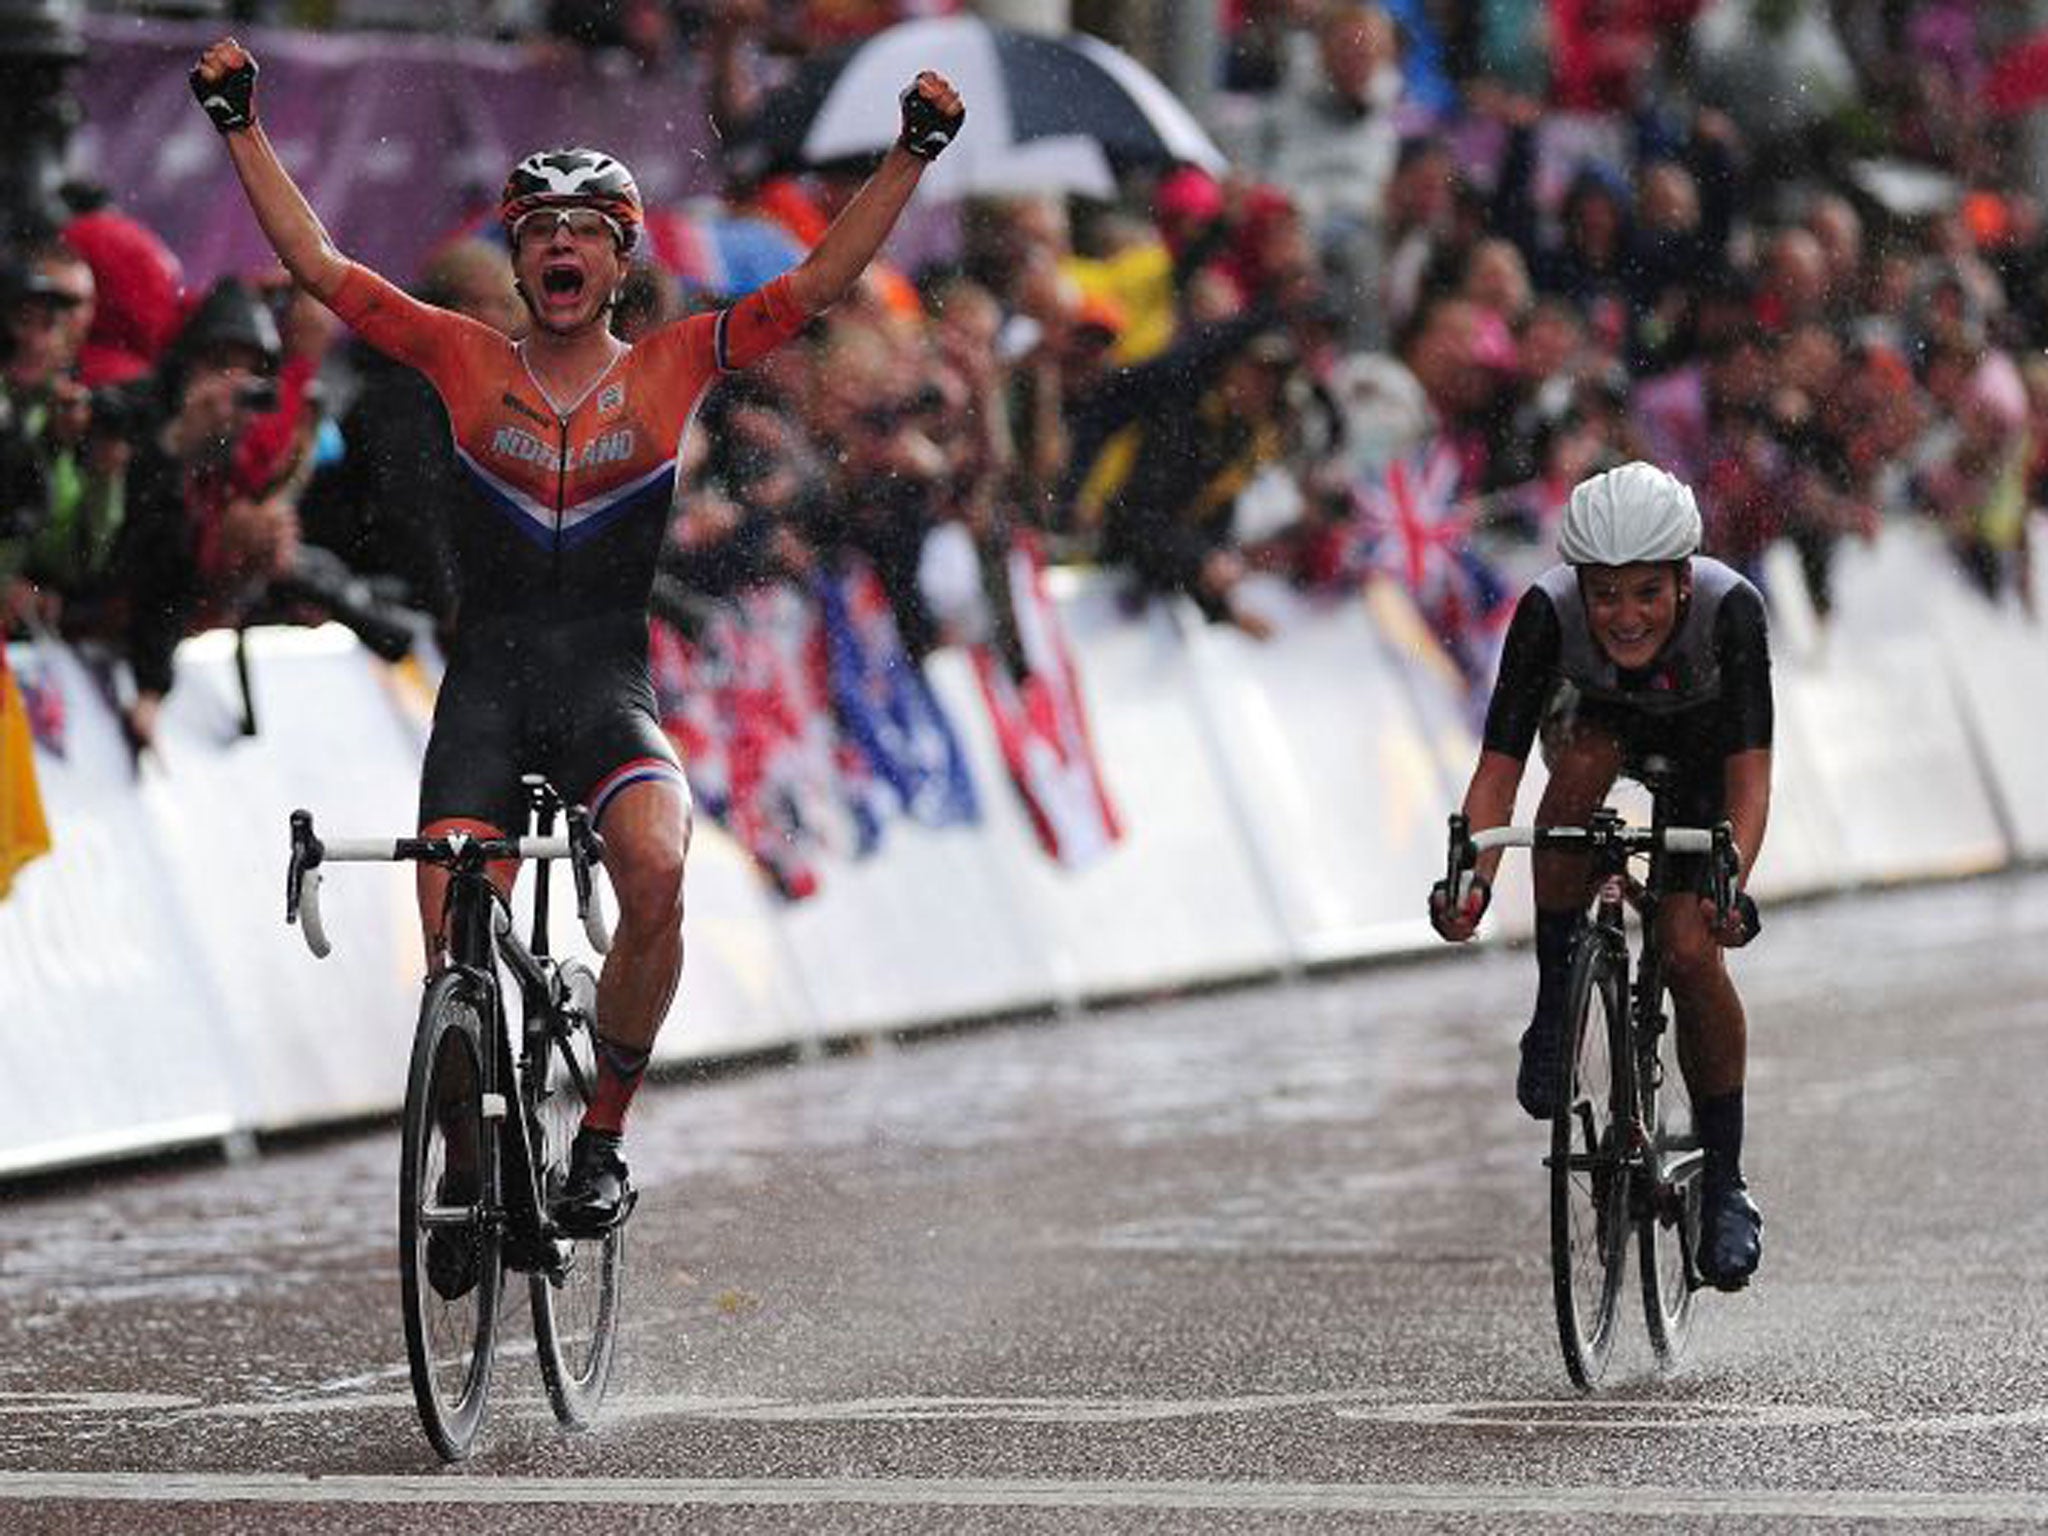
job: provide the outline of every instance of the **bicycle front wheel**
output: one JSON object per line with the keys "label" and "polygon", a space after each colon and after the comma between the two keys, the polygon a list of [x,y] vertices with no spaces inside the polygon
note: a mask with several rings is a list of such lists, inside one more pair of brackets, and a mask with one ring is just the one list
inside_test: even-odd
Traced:
{"label": "bicycle front wheel", "polygon": [[1571,969],[1566,1017],[1560,1035],[1559,1099],[1553,1116],[1550,1170],[1553,1290],[1560,1341],[1568,1374],[1581,1389],[1591,1389],[1603,1375],[1612,1348],[1626,1251],[1628,1176],[1617,1128],[1626,1122],[1629,1083],[1622,966],[1598,931],[1582,927]]}
{"label": "bicycle front wheel", "polygon": [[435,979],[426,991],[414,1044],[402,1125],[400,1204],[401,1277],[408,1358],[417,1407],[428,1438],[444,1460],[458,1460],[470,1453],[483,1423],[488,1401],[502,1277],[500,1232],[486,1209],[486,1162],[495,1147],[484,1111],[483,1032],[490,1018],[472,980],[451,971]]}
{"label": "bicycle front wheel", "polygon": [[1676,1059],[1675,1025],[1669,1024],[1659,1034],[1657,1052],[1643,1054],[1640,1104],[1651,1147],[1656,1183],[1646,1190],[1639,1218],[1639,1264],[1647,1330],[1659,1367],[1668,1371],[1678,1366],[1688,1348],[1694,1322],[1694,1290],[1688,1258],[1697,1251],[1704,1156],[1694,1128],[1690,1097]]}
{"label": "bicycle front wheel", "polygon": [[[622,1222],[597,1239],[555,1239],[567,1262],[551,1273],[543,1269],[530,1275],[532,1315],[540,1368],[551,1406],[561,1424],[578,1429],[589,1426],[607,1391],[614,1359],[625,1258],[625,1228]],[[549,1042],[522,1084],[522,1097],[535,1142],[543,1202],[550,1207],[566,1177],[570,1148],[595,1082],[595,1056],[592,1032],[596,984],[588,968],[572,960],[561,967],[562,995],[568,1003],[551,1027]]]}

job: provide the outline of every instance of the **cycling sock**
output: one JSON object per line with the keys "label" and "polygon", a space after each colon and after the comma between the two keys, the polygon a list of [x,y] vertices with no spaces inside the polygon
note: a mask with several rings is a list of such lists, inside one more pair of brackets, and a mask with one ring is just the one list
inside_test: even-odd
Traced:
{"label": "cycling sock", "polygon": [[1718,1187],[1739,1181],[1744,1125],[1744,1089],[1702,1099],[1694,1105],[1694,1122],[1705,1156],[1704,1181],[1710,1186]]}
{"label": "cycling sock", "polygon": [[618,1135],[622,1133],[626,1112],[643,1076],[650,1058],[650,1051],[626,1046],[593,1032],[597,1065],[596,1083],[582,1122],[583,1127]]}
{"label": "cycling sock", "polygon": [[1536,951],[1539,968],[1539,986],[1531,1026],[1534,1030],[1554,1030],[1565,1009],[1573,942],[1578,927],[1579,913],[1574,909],[1555,911],[1538,909],[1536,916]]}

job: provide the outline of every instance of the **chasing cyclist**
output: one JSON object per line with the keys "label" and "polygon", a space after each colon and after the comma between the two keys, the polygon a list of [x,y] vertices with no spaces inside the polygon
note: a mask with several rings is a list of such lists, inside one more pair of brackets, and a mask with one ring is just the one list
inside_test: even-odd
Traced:
{"label": "chasing cyclist", "polygon": [[[1760,593],[1731,569],[1699,554],[1701,520],[1690,488],[1659,468],[1636,461],[1591,477],[1573,490],[1558,539],[1562,563],[1541,576],[1520,601],[1511,624],[1485,722],[1482,752],[1462,807],[1474,832],[1510,822],[1529,750],[1541,731],[1549,774],[1535,822],[1548,826],[1584,825],[1619,775],[1635,772],[1649,755],[1667,758],[1675,774],[1670,816],[1679,825],[1730,822],[1739,863],[1736,902],[1720,926],[1710,899],[1664,902],[1656,932],[1675,1009],[1680,1057],[1703,1147],[1701,1273],[1722,1290],[1744,1286],[1760,1260],[1762,1219],[1741,1175],[1747,1021],[1721,951],[1746,944],[1758,930],[1756,907],[1742,888],[1759,852],[1768,817],[1773,709],[1765,612]],[[1585,856],[1542,852],[1534,861],[1539,987],[1532,1021],[1522,1037],[1516,1099],[1535,1118],[1549,1119],[1558,1089],[1558,1046],[1576,921],[1591,893]],[[1501,850],[1481,853],[1470,892],[1454,911],[1442,881],[1431,892],[1431,922],[1447,941],[1468,940],[1485,911]]]}
{"label": "chasing cyclist", "polygon": [[[925,71],[902,93],[897,144],[800,266],[722,312],[686,318],[628,347],[607,326],[643,225],[641,197],[625,165],[593,149],[533,153],[511,171],[500,208],[531,330],[516,344],[483,324],[419,302],[338,252],[256,121],[256,61],[230,37],[207,48],[189,79],[219,132],[263,232],[290,275],[379,350],[427,375],[447,406],[468,490],[448,515],[463,595],[423,768],[419,815],[423,835],[516,833],[525,818],[519,773],[540,772],[599,821],[620,916],[597,996],[598,1077],[555,1217],[573,1235],[601,1234],[629,1205],[630,1182],[620,1148],[624,1119],[679,981],[690,798],[677,758],[656,720],[646,664],[648,598],[685,430],[703,393],[722,373],[755,363],[850,290],[890,232],[925,168],[959,132],[965,109],[945,79]],[[431,972],[443,964],[445,872],[422,864],[419,897]]]}

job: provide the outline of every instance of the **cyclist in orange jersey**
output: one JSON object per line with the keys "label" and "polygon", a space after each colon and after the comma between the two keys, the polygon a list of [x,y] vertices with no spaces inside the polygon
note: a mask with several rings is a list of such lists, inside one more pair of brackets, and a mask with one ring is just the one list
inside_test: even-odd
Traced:
{"label": "cyclist in orange jersey", "polygon": [[[600,1233],[628,1207],[629,1177],[620,1149],[624,1118],[680,978],[683,879],[692,807],[677,758],[656,720],[646,666],[648,597],[684,433],[706,388],[721,374],[761,358],[849,291],[887,237],[929,163],[958,133],[965,109],[945,78],[925,71],[901,95],[902,132],[880,166],[800,266],[723,311],[683,319],[628,347],[606,323],[642,229],[641,195],[625,165],[585,148],[540,151],[513,168],[501,205],[519,291],[533,324],[517,344],[476,321],[421,303],[340,253],[276,155],[255,116],[256,60],[231,37],[206,49],[189,82],[223,139],[259,224],[287,271],[374,346],[427,375],[447,406],[468,489],[448,514],[462,596],[421,780],[421,832],[516,833],[524,816],[518,773],[538,770],[598,819],[620,912],[597,998],[598,1079],[555,1216],[571,1233]],[[422,866],[419,897],[431,971],[446,954],[440,919],[446,874]]]}

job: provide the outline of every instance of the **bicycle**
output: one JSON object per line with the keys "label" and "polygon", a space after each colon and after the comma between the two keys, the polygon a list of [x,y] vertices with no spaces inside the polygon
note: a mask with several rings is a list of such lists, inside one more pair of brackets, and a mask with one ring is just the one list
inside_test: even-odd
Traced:
{"label": "bicycle", "polygon": [[[1586,854],[1593,861],[1593,891],[1574,942],[1548,1157],[1553,1295],[1560,1342],[1569,1378],[1584,1391],[1598,1384],[1612,1351],[1630,1231],[1636,1233],[1645,1324],[1659,1368],[1676,1369],[1691,1339],[1695,1293],[1707,1284],[1697,1265],[1703,1159],[1665,1010],[1661,956],[1655,943],[1643,943],[1639,961],[1632,954],[1625,912],[1635,910],[1640,934],[1654,932],[1660,900],[1685,888],[1670,885],[1670,855],[1707,855],[1711,895],[1721,918],[1731,909],[1736,862],[1729,823],[1703,828],[1670,826],[1664,817],[1670,767],[1653,758],[1638,775],[1652,795],[1651,826],[1628,825],[1612,808],[1601,807],[1584,827],[1499,827],[1472,833],[1463,814],[1451,815],[1446,888],[1461,895],[1478,855],[1487,849],[1513,847]],[[1637,882],[1628,865],[1636,857],[1648,857],[1646,877]]]}
{"label": "bicycle", "polygon": [[[427,979],[412,1050],[402,1122],[399,1217],[400,1263],[408,1361],[415,1400],[427,1437],[444,1460],[460,1460],[474,1449],[486,1419],[505,1271],[526,1273],[540,1369],[552,1410],[565,1428],[587,1428],[607,1392],[614,1362],[625,1259],[625,1216],[599,1237],[575,1238],[560,1231],[548,1212],[566,1174],[570,1145],[595,1082],[593,1023],[597,979],[582,961],[551,957],[547,927],[551,861],[569,859],[580,919],[595,951],[607,952],[609,936],[594,876],[604,848],[583,807],[566,804],[542,778],[525,776],[533,832],[526,837],[484,838],[458,832],[435,838],[320,839],[306,809],[291,813],[286,913],[318,958],[331,951],[318,903],[323,867],[334,862],[427,862],[447,869],[447,965]],[[531,938],[520,943],[510,902],[488,877],[491,863],[530,859],[536,866]],[[523,1028],[515,1059],[499,963],[518,983]],[[554,835],[556,815],[565,816],[566,833]]]}

